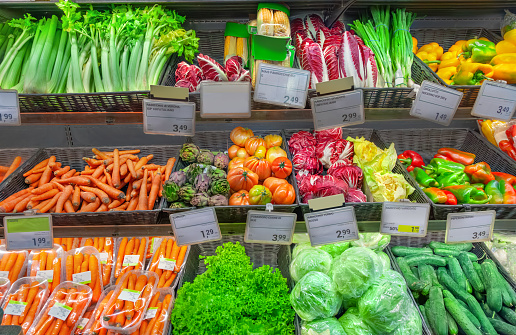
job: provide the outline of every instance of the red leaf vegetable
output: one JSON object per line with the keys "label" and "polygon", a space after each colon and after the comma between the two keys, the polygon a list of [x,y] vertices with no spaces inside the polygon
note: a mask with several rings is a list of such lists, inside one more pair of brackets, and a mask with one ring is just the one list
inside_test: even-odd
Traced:
{"label": "red leaf vegetable", "polygon": [[334,176],[335,178],[344,180],[351,188],[358,188],[358,189],[362,187],[363,177],[363,173],[360,167],[349,164],[345,162],[339,162],[332,165],[328,170],[328,174]]}

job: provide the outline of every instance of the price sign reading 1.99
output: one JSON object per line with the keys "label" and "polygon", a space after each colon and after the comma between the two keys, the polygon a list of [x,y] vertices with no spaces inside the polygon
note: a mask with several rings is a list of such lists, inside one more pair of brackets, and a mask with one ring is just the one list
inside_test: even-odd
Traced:
{"label": "price sign reading 1.99", "polygon": [[17,126],[21,125],[20,112],[19,105],[18,94],[16,90],[0,90],[0,126]]}
{"label": "price sign reading 1.99", "polygon": [[4,231],[6,243],[6,250],[12,250],[37,249],[52,249],[53,245],[52,219],[50,215],[38,215],[34,216],[18,216],[4,217]]}
{"label": "price sign reading 1.99", "polygon": [[516,108],[516,87],[496,82],[486,80],[482,85],[475,103],[471,114],[478,117],[485,118],[496,119],[504,121],[509,121],[512,117]]}

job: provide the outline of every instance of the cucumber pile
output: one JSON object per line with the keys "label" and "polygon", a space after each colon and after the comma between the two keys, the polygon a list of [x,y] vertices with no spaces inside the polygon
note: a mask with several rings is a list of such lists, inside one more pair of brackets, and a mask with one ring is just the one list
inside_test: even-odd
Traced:
{"label": "cucumber pile", "polygon": [[428,247],[420,248],[400,246],[393,246],[391,250],[404,277],[415,298],[418,302],[422,313],[433,334],[438,335],[459,334],[460,329],[466,335],[500,334],[505,335],[516,335],[516,313],[514,309],[516,302],[516,293],[511,286],[499,272],[495,263],[491,260],[487,259],[480,263],[474,253],[469,252],[473,247],[472,243],[448,244],[432,241]]}

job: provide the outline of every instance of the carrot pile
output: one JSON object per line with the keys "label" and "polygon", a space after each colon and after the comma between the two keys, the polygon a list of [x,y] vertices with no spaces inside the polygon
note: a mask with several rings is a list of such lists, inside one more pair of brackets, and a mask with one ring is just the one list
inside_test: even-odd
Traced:
{"label": "carrot pile", "polygon": [[179,273],[185,257],[188,246],[179,247],[173,238],[164,238],[161,242],[158,248],[154,254],[148,270],[156,273],[159,277],[158,288],[167,287],[171,286],[178,273]]}
{"label": "carrot pile", "polygon": [[30,328],[29,333],[33,335],[60,334],[71,334],[77,324],[87,308],[91,299],[91,289],[84,285],[79,285],[79,290],[73,287],[69,288],[71,283],[66,282],[59,285],[46,304],[38,316],[38,322]]}
{"label": "carrot pile", "polygon": [[92,289],[92,302],[96,303],[101,295],[103,288],[101,275],[99,270],[100,268],[99,264],[98,251],[92,247],[80,247],[82,248],[73,249],[67,253],[66,260],[66,280],[69,281],[77,282],[75,275],[77,275],[90,272],[90,280],[81,284],[86,284]]}
{"label": "carrot pile", "polygon": [[130,239],[126,237],[119,239],[119,243],[117,248],[117,252],[114,276],[115,279],[117,279],[116,283],[117,285],[119,281],[126,272],[133,270],[137,270],[144,269],[145,261],[145,256],[147,245],[147,238],[143,237],[139,238],[134,237]]}
{"label": "carrot pile", "polygon": [[[21,326],[24,334],[26,334],[33,322],[42,305],[45,303],[45,299],[48,293],[47,285],[45,282],[39,283],[38,281],[27,278],[22,280],[26,283],[15,288],[16,284],[10,289],[8,297],[2,307],[5,312],[2,321],[1,325],[17,325]],[[20,315],[18,312],[11,314],[7,307],[11,301],[13,301],[25,303],[25,306]]]}
{"label": "carrot pile", "polygon": [[[94,238],[89,238],[85,239],[84,246],[91,246],[98,250],[100,254],[101,263],[102,279],[103,286],[109,285],[111,279],[111,275],[113,267],[114,251],[114,242],[113,238],[109,237],[103,238],[96,237]],[[103,259],[103,253],[104,254],[105,262]]]}
{"label": "carrot pile", "polygon": [[19,166],[22,162],[22,158],[19,156],[17,156],[13,161],[10,166],[4,166],[0,165],[0,182],[1,182],[14,172]]}
{"label": "carrot pile", "polygon": [[8,272],[8,276],[7,276],[11,283],[13,283],[19,278],[21,273],[23,269],[26,264],[28,252],[23,250],[21,251],[5,251],[5,247],[2,247],[3,250],[0,251],[0,272],[4,271]]}
{"label": "carrot pile", "polygon": [[49,283],[49,289],[51,293],[60,284],[61,280],[61,273],[62,259],[61,259],[63,252],[62,248],[59,248],[59,250],[51,249],[53,250],[32,250],[29,256],[30,264],[30,269],[27,273],[32,277],[37,277],[39,271],[52,271],[52,277],[48,279]]}
{"label": "carrot pile", "polygon": [[[141,323],[143,318],[143,313],[146,309],[149,301],[155,292],[157,276],[151,272],[145,272],[133,270],[126,273],[122,278],[116,289],[104,310],[101,317],[101,325],[106,328],[111,329],[116,331],[131,332],[135,331]],[[137,291],[139,292],[137,300],[132,301],[122,299],[126,294],[125,290]]]}
{"label": "carrot pile", "polygon": [[[166,165],[148,164],[153,158],[153,154],[141,157],[137,156],[140,150],[130,150],[120,151],[116,149],[112,152],[102,152],[93,148],[94,158],[82,157],[87,164],[82,171],[78,171],[57,161],[55,156],[45,159],[30,170],[24,173],[25,182],[30,187],[12,195],[0,202],[0,213],[21,212],[30,209],[43,213],[103,212],[107,211],[144,210],[152,209],[162,193],[163,182],[168,179],[175,162],[175,158],[169,158]],[[127,191],[121,191],[125,186]]]}

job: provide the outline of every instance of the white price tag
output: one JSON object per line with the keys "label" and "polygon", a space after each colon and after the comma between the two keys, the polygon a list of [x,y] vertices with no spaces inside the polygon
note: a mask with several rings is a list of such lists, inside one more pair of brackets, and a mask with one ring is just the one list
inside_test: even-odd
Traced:
{"label": "white price tag", "polygon": [[451,213],[447,215],[446,236],[445,243],[466,242],[478,242],[487,241],[491,239],[496,216],[496,212],[491,210],[492,211],[485,211],[462,213]]}
{"label": "white price tag", "polygon": [[75,273],[77,274],[72,274],[72,281],[76,283],[83,284],[87,284],[91,283],[91,271],[85,271],[87,272]]}
{"label": "white price tag", "polygon": [[15,90],[0,90],[0,126],[20,126],[21,124],[20,112],[18,96],[18,92]]}
{"label": "white price tag", "polygon": [[118,298],[118,299],[132,302],[136,302],[139,297],[141,293],[141,291],[125,289],[123,289]]}
{"label": "white price tag", "polygon": [[10,300],[8,304],[4,310],[4,313],[7,314],[11,315],[20,316],[24,311],[28,303],[26,302],[22,302]]}
{"label": "white price tag", "polygon": [[355,213],[353,207],[345,207],[343,208],[325,210],[312,213],[308,213],[304,215],[308,233],[312,247],[315,246],[358,239],[358,228]]}
{"label": "white price tag", "polygon": [[202,118],[218,118],[222,117],[231,118],[251,118],[251,82],[208,82],[202,81],[200,87],[200,114]]}
{"label": "white price tag", "polygon": [[87,318],[81,318],[77,326],[77,328],[82,330],[83,329],[85,328],[89,321],[89,319]]}
{"label": "white price tag", "polygon": [[140,256],[138,255],[125,255],[123,259],[123,266],[136,266],[138,265]]}
{"label": "white price tag", "polygon": [[304,108],[306,104],[307,93],[311,75],[309,71],[284,67],[270,64],[260,63],[257,70],[256,79],[256,85],[254,93],[254,101],[289,107],[300,108]]}
{"label": "white price tag", "polygon": [[291,245],[297,214],[289,213],[269,212],[252,210],[248,211],[246,227],[244,238],[245,242],[256,243],[279,244]]}
{"label": "white price tag", "polygon": [[172,227],[178,246],[188,245],[201,243],[209,241],[221,240],[221,233],[214,207],[210,207],[206,208],[179,213],[169,215]]}
{"label": "white price tag", "polygon": [[447,87],[424,80],[415,99],[409,115],[448,126],[451,122],[463,96],[463,93]]}
{"label": "white price tag", "polygon": [[156,238],[152,238],[151,245],[151,251],[152,253],[156,252],[156,251],[160,245],[161,241],[162,243],[162,238],[154,237]]}
{"label": "white price tag", "polygon": [[98,254],[100,255],[99,256],[101,264],[107,264],[108,258],[109,258],[109,254],[106,252],[102,252]]}
{"label": "white price tag", "polygon": [[36,216],[18,216],[4,217],[4,233],[6,244],[6,250],[45,249],[53,249],[53,243],[52,220],[51,215],[38,215]]}
{"label": "white price tag", "polygon": [[[9,275],[9,271],[0,271],[0,278],[4,279],[8,279]],[[7,257],[9,256],[6,254],[7,256],[3,256],[5,257]]]}
{"label": "white price tag", "polygon": [[311,104],[315,130],[329,129],[343,127],[365,123],[363,98],[363,94],[362,90],[357,90],[352,92],[342,93],[326,96],[311,98]]}
{"label": "white price tag", "polygon": [[158,269],[173,271],[174,271],[176,263],[176,261],[172,259],[162,258],[160,258],[158,266]]}
{"label": "white price tag", "polygon": [[483,118],[496,119],[504,121],[509,121],[512,117],[516,109],[516,87],[496,82],[485,80],[482,85],[472,110],[471,115]]}
{"label": "white price tag", "polygon": [[427,228],[430,210],[430,204],[426,203],[396,202],[384,202],[382,206],[381,229],[381,234],[414,236],[424,237],[427,233]]}
{"label": "white price tag", "polygon": [[71,312],[73,308],[69,306],[56,302],[49,311],[48,314],[49,315],[53,317],[57,318],[63,321],[65,321]]}
{"label": "white price tag", "polygon": [[146,312],[144,319],[152,319],[156,316],[158,309],[157,307],[149,307]]}
{"label": "white price tag", "polygon": [[195,103],[150,99],[143,99],[143,113],[144,133],[153,134],[173,135],[178,136],[193,136],[195,133]]}
{"label": "white price tag", "polygon": [[52,283],[54,270],[40,270],[42,271],[37,271],[36,276],[38,278],[42,278],[40,279],[46,280],[50,283]]}

